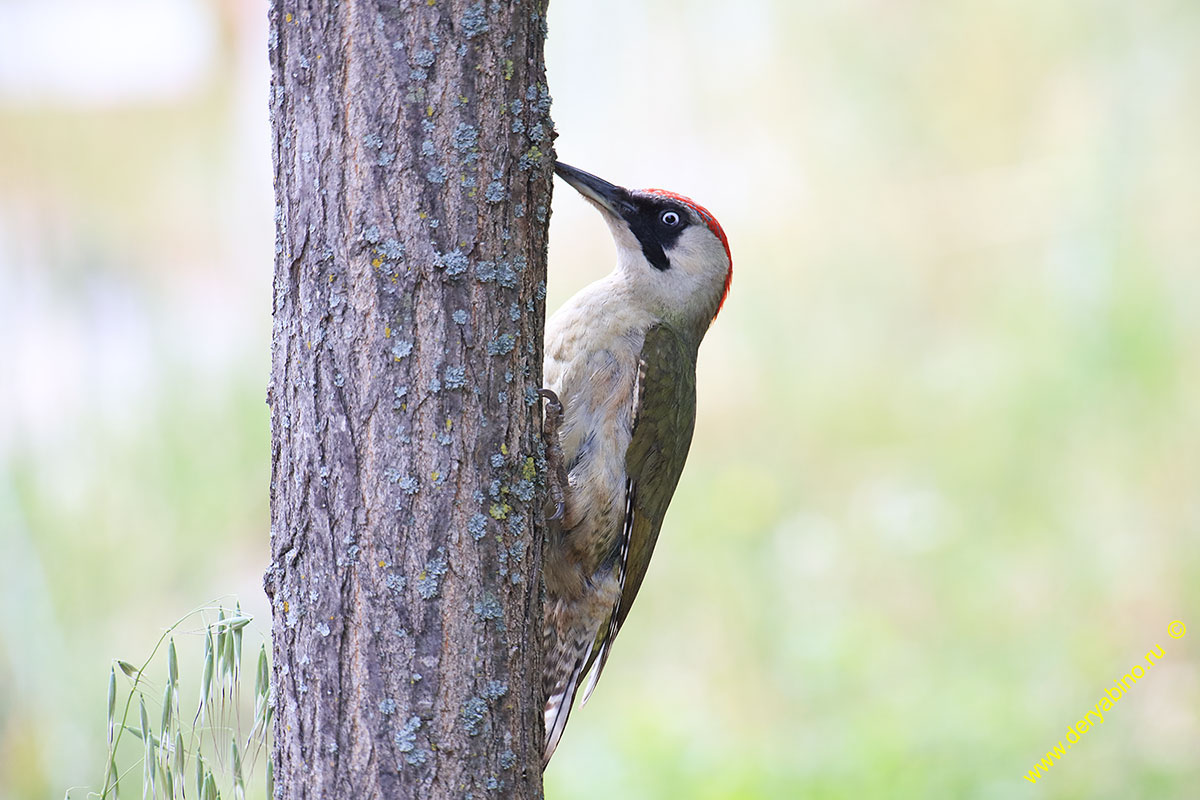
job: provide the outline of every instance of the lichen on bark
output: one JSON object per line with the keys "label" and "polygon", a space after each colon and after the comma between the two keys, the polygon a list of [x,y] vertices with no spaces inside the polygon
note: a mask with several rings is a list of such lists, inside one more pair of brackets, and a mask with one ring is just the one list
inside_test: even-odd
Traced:
{"label": "lichen on bark", "polygon": [[471,3],[458,0],[406,3],[275,0],[270,11],[271,106],[277,203],[272,376],[272,563],[265,578],[274,613],[276,787],[280,797],[540,797],[541,488],[536,389],[540,386],[552,129],[543,60],[545,2]]}

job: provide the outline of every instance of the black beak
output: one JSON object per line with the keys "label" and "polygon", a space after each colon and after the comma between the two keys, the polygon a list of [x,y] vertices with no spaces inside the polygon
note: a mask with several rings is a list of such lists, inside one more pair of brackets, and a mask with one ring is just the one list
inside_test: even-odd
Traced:
{"label": "black beak", "polygon": [[628,190],[610,183],[588,173],[560,162],[555,162],[555,172],[569,184],[600,209],[618,217],[627,217],[636,211],[631,199]]}

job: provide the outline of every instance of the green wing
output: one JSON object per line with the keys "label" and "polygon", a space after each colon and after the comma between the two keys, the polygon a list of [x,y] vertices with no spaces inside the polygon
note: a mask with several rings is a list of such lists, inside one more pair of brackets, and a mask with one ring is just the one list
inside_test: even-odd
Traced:
{"label": "green wing", "polygon": [[632,400],[634,404],[632,436],[626,455],[626,489],[624,523],[615,565],[620,581],[621,593],[607,624],[601,628],[584,673],[598,657],[599,662],[584,695],[585,703],[602,670],[613,640],[627,616],[644,578],[665,514],[682,472],[693,433],[695,417],[695,372],[696,348],[668,327],[659,325],[647,330],[640,360],[640,369]]}

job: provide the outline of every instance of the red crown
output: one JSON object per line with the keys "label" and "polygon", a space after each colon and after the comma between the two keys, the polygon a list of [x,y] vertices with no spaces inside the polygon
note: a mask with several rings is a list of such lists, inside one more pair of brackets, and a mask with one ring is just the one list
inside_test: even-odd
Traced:
{"label": "red crown", "polygon": [[708,210],[691,199],[687,197],[671,191],[661,189],[652,188],[643,190],[646,193],[669,198],[677,201],[687,206],[697,213],[706,224],[711,232],[720,240],[726,252],[730,265],[727,274],[722,295],[717,310],[718,314],[723,305],[730,289],[732,277],[732,258],[727,237],[718,221]]}

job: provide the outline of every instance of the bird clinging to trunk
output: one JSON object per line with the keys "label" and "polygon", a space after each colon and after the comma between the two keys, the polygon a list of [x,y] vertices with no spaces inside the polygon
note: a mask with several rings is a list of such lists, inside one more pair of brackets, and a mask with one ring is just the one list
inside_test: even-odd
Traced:
{"label": "bird clinging to trunk", "polygon": [[559,162],[555,172],[601,211],[617,245],[617,265],[612,273],[574,295],[547,323],[544,372],[546,385],[558,399],[561,417],[554,420],[566,475],[560,519],[551,524],[545,551],[545,739],[544,762],[549,760],[563,732],[582,677],[592,670],[583,701],[592,691],[643,580],[659,531],[689,450],[695,420],[695,369],[699,344],[728,295],[732,273],[730,250],[722,227],[708,211],[684,196],[658,189],[628,190]]}

